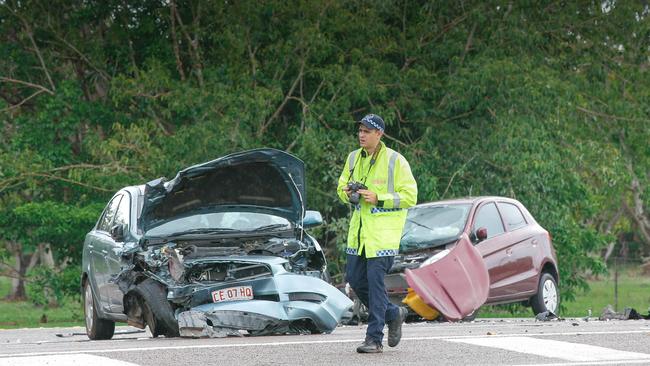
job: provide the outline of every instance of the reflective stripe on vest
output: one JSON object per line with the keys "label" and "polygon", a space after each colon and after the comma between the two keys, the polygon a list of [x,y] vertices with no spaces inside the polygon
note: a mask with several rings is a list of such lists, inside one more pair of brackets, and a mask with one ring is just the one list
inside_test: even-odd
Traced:
{"label": "reflective stripe on vest", "polygon": [[[399,194],[394,191],[394,174],[396,161],[398,156],[398,152],[393,152],[389,160],[388,169],[387,189],[387,193],[391,193],[393,197],[393,208],[399,208],[400,202],[400,198]],[[351,180],[354,170],[354,165],[356,161],[356,156],[360,150],[355,150],[349,155],[348,162],[350,177]]]}
{"label": "reflective stripe on vest", "polygon": [[350,175],[350,178],[351,180],[352,176],[354,170],[354,166],[356,158],[356,156],[359,151],[360,150],[356,150],[352,152],[349,157],[348,163]]}
{"label": "reflective stripe on vest", "polygon": [[399,194],[395,192],[394,187],[394,173],[396,161],[398,156],[398,152],[393,152],[390,158],[388,168],[388,175],[387,192],[393,194],[393,207],[398,208],[400,204],[400,199]]}

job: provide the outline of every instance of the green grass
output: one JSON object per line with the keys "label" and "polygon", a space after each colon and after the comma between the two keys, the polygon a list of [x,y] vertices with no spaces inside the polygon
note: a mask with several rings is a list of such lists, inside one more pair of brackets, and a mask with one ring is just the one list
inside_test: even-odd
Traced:
{"label": "green grass", "polygon": [[[65,304],[56,308],[51,308],[36,306],[29,302],[20,301],[14,302],[8,302],[4,301],[0,303],[0,328],[11,329],[11,328],[52,327],[83,326],[83,311],[80,303],[75,301],[69,301]],[[42,322],[46,318],[47,322]]]}
{"label": "green grass", "polygon": [[[586,316],[588,309],[592,309],[592,315],[596,316],[600,315],[604,307],[609,304],[615,306],[615,300],[614,291],[615,287],[614,274],[612,272],[609,276],[596,281],[589,281],[590,289],[588,293],[577,295],[575,301],[565,304],[567,310],[562,314],[565,316],[578,316],[582,317]],[[647,315],[650,307],[650,277],[640,275],[639,271],[635,269],[630,269],[618,274],[618,302],[617,311],[622,312],[627,306],[636,309],[641,315]]]}
{"label": "green grass", "polygon": [[31,327],[53,327],[76,326],[83,326],[83,310],[79,299],[67,299],[64,304],[56,308],[50,308],[42,306],[37,306],[28,301],[7,301],[3,300],[10,291],[10,280],[5,277],[0,277],[0,329],[7,329]]}
{"label": "green grass", "polygon": [[[27,301],[11,302],[0,300],[0,328],[47,327],[70,326],[83,326],[83,311],[79,299],[68,299],[63,305],[57,308],[49,308],[41,306],[36,306]],[[563,302],[562,317],[583,317],[587,315],[588,308],[592,310],[592,317],[598,317],[601,313],[603,308],[609,304],[614,305],[614,273],[609,274],[611,275],[588,281],[591,288],[587,293],[578,293],[574,302]],[[650,277],[640,275],[637,269],[627,269],[620,272],[618,282],[618,311],[622,312],[626,306],[634,308],[643,315],[647,314],[650,306]],[[483,306],[479,312],[479,318],[503,317],[533,317],[532,310],[521,306]],[[4,298],[10,291],[10,281],[5,277],[0,277],[0,299]],[[44,314],[47,319],[46,323],[41,322]]]}
{"label": "green grass", "polygon": [[[578,293],[574,301],[568,302],[564,300],[561,304],[561,317],[585,317],[591,308],[592,317],[598,317],[607,305],[615,306],[615,277],[613,269],[609,275],[588,281],[590,289],[586,292]],[[620,270],[618,277],[618,298],[617,311],[622,313],[627,306],[633,308],[643,315],[647,315],[650,308],[650,277],[641,275],[637,266]],[[485,306],[480,309],[479,317],[533,317],[532,309],[521,306]]]}

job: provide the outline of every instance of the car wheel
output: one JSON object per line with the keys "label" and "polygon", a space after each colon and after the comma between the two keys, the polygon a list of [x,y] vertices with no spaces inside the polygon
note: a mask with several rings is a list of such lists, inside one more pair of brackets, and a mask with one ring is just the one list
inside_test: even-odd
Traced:
{"label": "car wheel", "polygon": [[94,301],[92,290],[89,280],[86,280],[84,286],[84,293],[83,297],[86,332],[90,340],[105,340],[113,338],[115,327],[115,322],[113,321],[99,318]]}
{"label": "car wheel", "polygon": [[158,283],[148,278],[136,287],[136,291],[140,297],[143,308],[144,319],[153,337],[163,335],[166,337],[179,337],[179,332],[178,324],[174,316],[174,312],[170,304],[166,298],[166,292]]}
{"label": "car wheel", "polygon": [[557,283],[553,276],[548,273],[543,273],[540,277],[537,292],[530,300],[530,304],[535,315],[548,311],[558,314],[560,298]]}

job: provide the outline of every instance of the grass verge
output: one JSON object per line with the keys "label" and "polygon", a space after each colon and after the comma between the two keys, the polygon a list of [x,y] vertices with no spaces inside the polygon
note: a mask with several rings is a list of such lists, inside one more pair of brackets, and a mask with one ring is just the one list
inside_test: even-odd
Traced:
{"label": "grass verge", "polygon": [[[0,329],[5,328],[44,327],[83,326],[83,310],[79,298],[69,298],[60,307],[52,308],[34,305],[28,301],[11,302],[0,300]],[[577,294],[576,299],[571,302],[563,302],[562,317],[585,317],[591,308],[593,317],[598,317],[607,304],[615,305],[614,290],[615,286],[614,273],[605,277],[588,281],[591,289],[586,292]],[[640,275],[638,270],[632,268],[621,271],[618,277],[618,311],[622,312],[625,307],[632,307],[642,314],[647,314],[650,306],[650,277]],[[532,309],[526,307],[510,305],[506,306],[484,306],[479,311],[478,318],[507,317],[533,317]],[[10,291],[10,280],[4,277],[0,277],[0,299],[4,298]]]}
{"label": "grass verge", "polygon": [[54,308],[50,308],[46,306],[37,306],[28,301],[10,301],[2,300],[10,293],[10,280],[5,277],[0,277],[0,329],[30,328],[33,327],[54,327],[83,326],[83,309],[79,298],[68,298],[58,307]]}
{"label": "grass verge", "polygon": [[[641,275],[637,266],[621,269],[616,282],[614,271],[606,276],[588,281],[590,287],[588,291],[576,294],[575,300],[570,302],[561,302],[561,317],[586,317],[590,309],[593,317],[598,317],[607,305],[616,306],[617,312],[623,312],[626,307],[635,308],[641,315],[647,315],[650,308],[650,277]],[[506,306],[485,306],[480,309],[478,317],[533,317],[532,310],[528,307],[508,305]],[[615,285],[618,281],[618,300],[616,302]]]}
{"label": "grass verge", "polygon": [[0,302],[0,329],[6,329],[44,327],[56,327],[83,326],[83,311],[80,302],[68,299],[65,304],[55,308],[51,308],[33,305],[31,302],[23,301],[10,302],[4,301]]}

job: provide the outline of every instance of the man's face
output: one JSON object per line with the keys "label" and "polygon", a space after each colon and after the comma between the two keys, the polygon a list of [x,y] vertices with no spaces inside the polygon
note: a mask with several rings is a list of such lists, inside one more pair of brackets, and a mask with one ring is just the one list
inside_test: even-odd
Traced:
{"label": "man's face", "polygon": [[362,148],[372,148],[376,147],[380,139],[383,134],[384,133],[377,129],[371,129],[362,124],[359,124],[358,131],[359,143]]}

